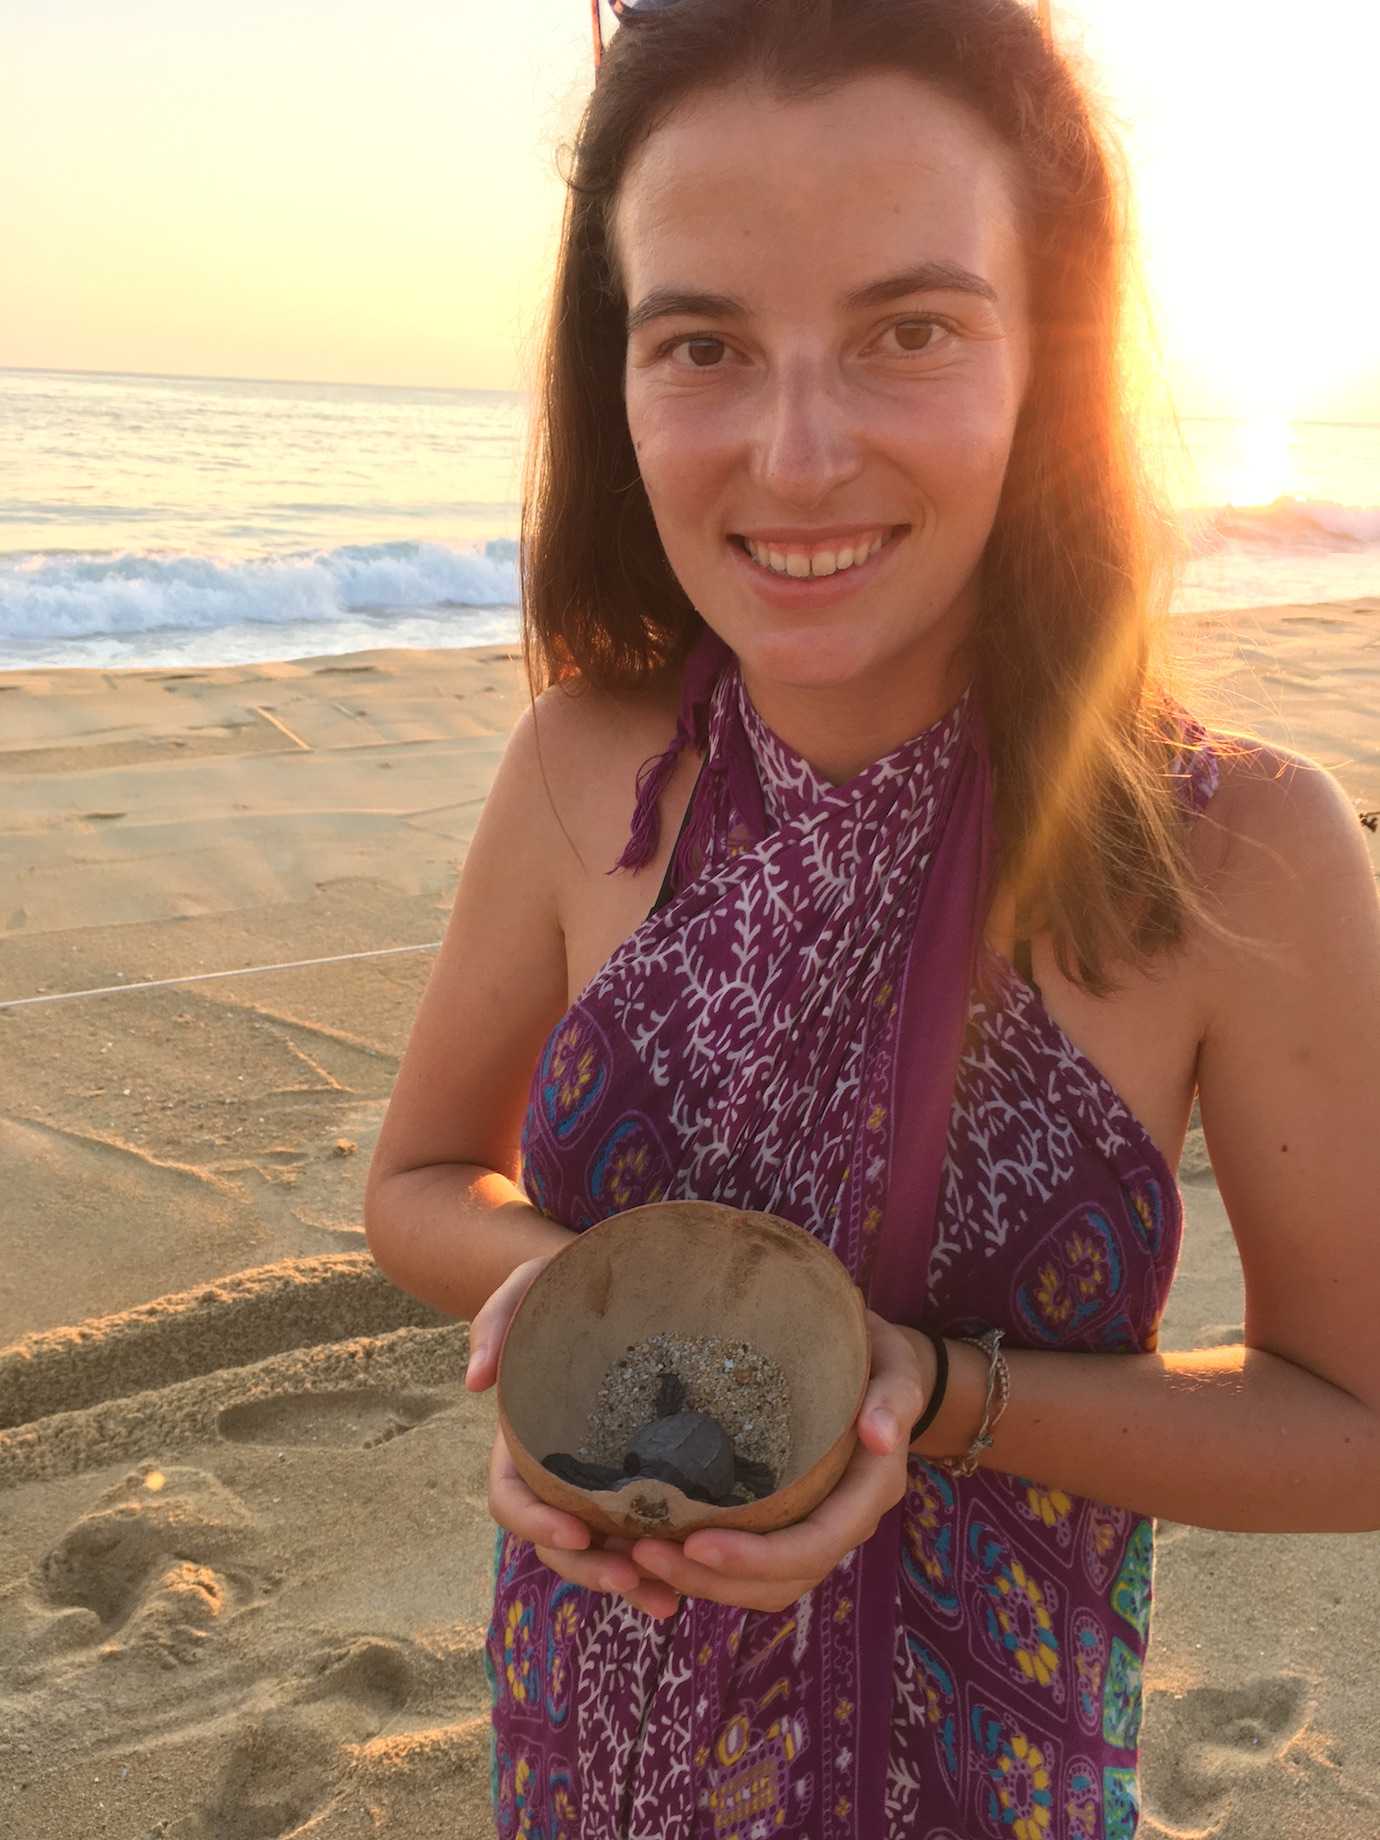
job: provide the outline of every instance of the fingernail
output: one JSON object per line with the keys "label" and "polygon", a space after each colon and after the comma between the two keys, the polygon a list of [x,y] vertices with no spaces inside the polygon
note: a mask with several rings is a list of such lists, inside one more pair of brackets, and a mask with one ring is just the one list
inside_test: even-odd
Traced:
{"label": "fingernail", "polygon": [[885,1408],[880,1408],[873,1411],[870,1416],[870,1421],[874,1429],[890,1443],[894,1442],[898,1429],[897,1422],[893,1414]]}
{"label": "fingernail", "polygon": [[471,1379],[476,1371],[480,1368],[487,1356],[488,1350],[484,1346],[473,1348],[470,1355],[466,1373],[466,1380]]}

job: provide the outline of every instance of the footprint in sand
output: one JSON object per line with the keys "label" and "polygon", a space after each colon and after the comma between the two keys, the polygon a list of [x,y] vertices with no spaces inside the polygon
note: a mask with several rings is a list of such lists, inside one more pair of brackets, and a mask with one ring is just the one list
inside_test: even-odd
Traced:
{"label": "footprint in sand", "polygon": [[352,1699],[384,1719],[403,1708],[414,1690],[414,1667],[406,1645],[391,1638],[359,1636],[327,1647],[315,1659],[313,1676],[298,1696],[303,1703],[331,1697]]}
{"label": "footprint in sand", "polygon": [[279,1840],[324,1815],[328,1804],[350,1781],[347,1750],[372,1740],[406,1706],[414,1687],[413,1664],[406,1644],[386,1637],[360,1636],[326,1646],[313,1661],[309,1678],[290,1687],[293,1703],[274,1707],[242,1728],[210,1803],[204,1808],[198,1840]]}
{"label": "footprint in sand", "polygon": [[1146,1810],[1156,1818],[1181,1830],[1208,1831],[1226,1814],[1235,1789],[1277,1766],[1306,1728],[1311,1710],[1308,1680],[1298,1675],[1264,1677],[1233,1688],[1196,1687],[1176,1696],[1160,1690],[1154,1696],[1161,1719],[1160,1736],[1143,1761]]}
{"label": "footprint in sand", "polygon": [[374,1388],[360,1388],[329,1392],[298,1392],[232,1406],[221,1412],[216,1423],[222,1436],[234,1442],[290,1446],[373,1448],[411,1430],[449,1405],[448,1401],[423,1394],[397,1393]]}
{"label": "footprint in sand", "polygon": [[152,1465],[130,1473],[74,1524],[39,1560],[33,1579],[37,1597],[56,1611],[48,1649],[69,1649],[80,1643],[102,1643],[102,1654],[143,1653],[171,1668],[197,1659],[218,1624],[262,1590],[257,1575],[236,1562],[254,1518],[239,1497],[206,1472],[188,1468],[159,1469]]}
{"label": "footprint in sand", "polygon": [[324,1807],[341,1777],[340,1736],[327,1723],[292,1709],[274,1708],[243,1729],[198,1826],[180,1826],[178,1833],[194,1840],[276,1840],[296,1832]]}

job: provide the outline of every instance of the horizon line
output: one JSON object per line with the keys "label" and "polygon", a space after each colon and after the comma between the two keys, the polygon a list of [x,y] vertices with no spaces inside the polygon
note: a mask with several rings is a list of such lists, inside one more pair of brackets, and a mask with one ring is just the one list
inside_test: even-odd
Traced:
{"label": "horizon line", "polygon": [[[317,379],[200,373],[166,373],[110,370],[106,368],[0,365],[0,374],[14,374],[129,378],[162,381],[239,382],[385,391],[403,390],[531,396],[531,389],[475,385],[364,382],[359,380]],[[1344,420],[1302,417],[1288,417],[1287,426],[1380,428],[1380,420]],[[1176,412],[1178,420],[1241,423],[1254,419],[1249,414],[1233,415]]]}
{"label": "horizon line", "polygon": [[272,377],[203,373],[160,373],[110,370],[106,368],[0,365],[0,373],[127,377],[154,380],[178,381],[239,382],[300,384],[315,387],[446,391],[516,395],[530,392],[496,386],[403,383],[376,383],[353,380],[288,377]]}

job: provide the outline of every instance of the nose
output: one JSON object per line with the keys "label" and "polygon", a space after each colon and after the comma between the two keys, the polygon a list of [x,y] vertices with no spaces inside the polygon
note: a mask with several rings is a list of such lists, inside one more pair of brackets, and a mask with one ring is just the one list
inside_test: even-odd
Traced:
{"label": "nose", "polygon": [[796,506],[806,510],[826,504],[862,469],[863,447],[857,406],[840,377],[820,364],[800,364],[775,373],[753,404],[752,470],[755,483],[762,487],[762,501]]}

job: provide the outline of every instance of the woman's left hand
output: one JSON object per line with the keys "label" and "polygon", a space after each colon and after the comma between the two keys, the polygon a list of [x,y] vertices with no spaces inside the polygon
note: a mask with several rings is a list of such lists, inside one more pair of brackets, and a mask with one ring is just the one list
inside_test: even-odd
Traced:
{"label": "woman's left hand", "polygon": [[839,1482],[809,1516],[787,1528],[761,1535],[714,1527],[697,1530],[682,1544],[644,1538],[633,1543],[627,1554],[641,1570],[667,1582],[677,1593],[760,1611],[781,1611],[791,1605],[828,1575],[846,1555],[871,1537],[884,1515],[904,1496],[907,1485],[908,1431],[922,1411],[935,1379],[935,1357],[926,1337],[911,1338],[869,1309],[866,1314],[871,1351],[870,1382],[857,1419],[859,1441]]}

